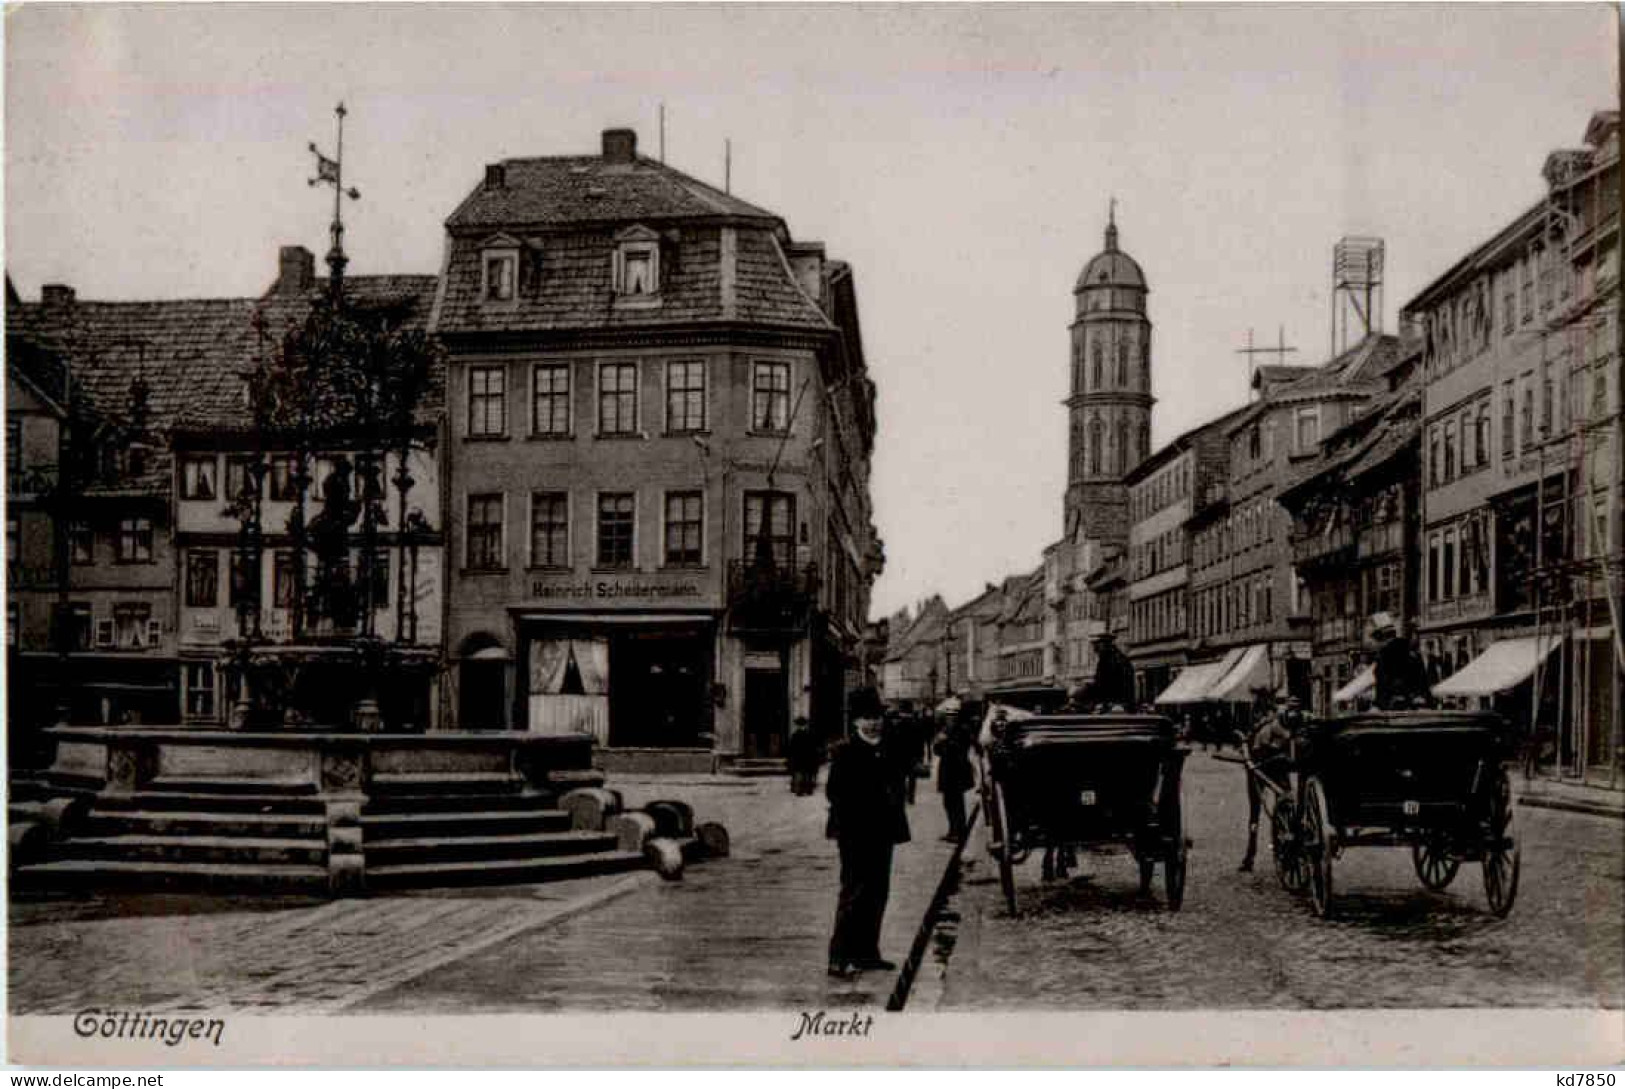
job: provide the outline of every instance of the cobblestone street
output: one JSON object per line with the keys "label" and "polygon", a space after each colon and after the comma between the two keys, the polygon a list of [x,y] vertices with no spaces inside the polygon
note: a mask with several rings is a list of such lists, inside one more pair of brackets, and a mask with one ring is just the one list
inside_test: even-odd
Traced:
{"label": "cobblestone street", "polygon": [[[732,834],[732,857],[692,865],[681,882],[666,883],[649,872],[552,883],[333,901],[157,895],[46,898],[11,904],[9,997],[13,1014],[63,1014],[89,1007],[307,1013],[345,1010],[446,1012],[614,1009],[742,1009],[828,1003],[883,1005],[895,981],[889,974],[866,973],[851,981],[830,981],[823,972],[837,884],[834,846],[822,837],[826,808],[822,796],[794,798],[782,778],[615,778],[630,807],[663,797],[688,800],[701,820],[721,820]],[[950,853],[938,796],[926,786],[910,813],[915,839],[898,850],[884,949],[895,960],[904,956]]]}
{"label": "cobblestone street", "polygon": [[1477,864],[1466,864],[1445,894],[1425,892],[1414,875],[1408,852],[1395,849],[1351,849],[1338,858],[1335,916],[1317,921],[1306,899],[1279,887],[1263,842],[1256,873],[1236,873],[1245,842],[1246,811],[1241,768],[1198,753],[1186,765],[1187,830],[1193,841],[1185,903],[1178,914],[1166,911],[1160,866],[1150,901],[1138,897],[1136,871],[1129,856],[1083,856],[1080,879],[1043,886],[1036,857],[1016,870],[1021,918],[1008,918],[980,826],[966,852],[967,869],[941,947],[952,943],[952,954],[933,988],[920,988],[909,1008],[939,1010],[1430,1007],[1620,1007],[1625,989],[1625,961],[1621,823],[1616,819],[1519,806],[1515,817],[1523,858],[1518,901],[1505,921],[1487,912]]}

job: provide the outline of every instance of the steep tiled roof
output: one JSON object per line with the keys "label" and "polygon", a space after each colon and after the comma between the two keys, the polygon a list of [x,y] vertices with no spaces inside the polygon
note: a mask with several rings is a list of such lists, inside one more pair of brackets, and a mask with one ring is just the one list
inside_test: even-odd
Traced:
{"label": "steep tiled roof", "polygon": [[661,163],[642,158],[619,164],[594,155],[511,159],[502,162],[503,184],[499,187],[478,186],[446,220],[449,228],[559,226],[592,222],[653,220],[724,216],[759,218],[777,224],[778,217]]}
{"label": "steep tiled roof", "polygon": [[[711,322],[734,321],[822,330],[832,328],[827,316],[798,287],[774,232],[765,228],[688,225],[668,231],[662,240],[659,301],[657,305],[628,304],[613,292],[613,258],[619,226],[611,224],[546,235],[532,249],[540,258],[533,285],[512,302],[490,305],[481,300],[480,252],[485,237],[453,237],[438,331],[451,334],[664,328]],[[734,244],[725,252],[723,231],[733,231]]]}
{"label": "steep tiled roof", "polygon": [[[77,388],[87,397],[92,412],[110,421],[128,419],[132,385],[138,377],[147,384],[150,428],[160,436],[177,427],[229,430],[247,425],[239,376],[256,361],[262,348],[254,317],[264,315],[268,345],[303,317],[313,296],[269,295],[262,299],[157,300],[120,302],[80,301],[59,308],[28,302],[10,308],[8,333],[24,336],[54,348],[70,365]],[[348,277],[347,296],[356,306],[397,308],[401,320],[418,327],[425,326],[436,280],[429,276]],[[167,487],[169,468],[166,454],[150,459],[141,486]],[[443,401],[443,375],[437,375],[421,412],[433,415]]]}

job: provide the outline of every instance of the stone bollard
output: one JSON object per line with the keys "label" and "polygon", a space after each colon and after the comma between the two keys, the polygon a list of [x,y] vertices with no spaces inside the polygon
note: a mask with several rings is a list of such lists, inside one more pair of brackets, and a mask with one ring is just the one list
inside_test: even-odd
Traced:
{"label": "stone bollard", "polygon": [[327,831],[329,892],[336,897],[351,897],[364,895],[366,890],[363,833],[360,816],[361,802],[349,800],[328,800],[325,809]]}
{"label": "stone bollard", "polygon": [[19,821],[8,824],[8,857],[9,867],[13,872],[20,866],[28,864],[42,857],[51,838],[47,828],[41,824],[33,821]]}
{"label": "stone bollard", "polygon": [[51,840],[58,840],[66,837],[74,827],[83,821],[90,808],[90,800],[86,798],[72,797],[61,797],[51,799],[42,806],[39,818]]}
{"label": "stone bollard", "polygon": [[656,823],[652,817],[642,812],[631,812],[614,815],[608,818],[605,823],[604,831],[616,835],[618,841],[617,849],[623,852],[642,853],[648,843],[657,833]]}
{"label": "stone bollard", "polygon": [[672,881],[681,879],[684,866],[684,858],[679,844],[670,838],[653,838],[643,848],[645,856],[662,878]]}
{"label": "stone bollard", "polygon": [[730,852],[730,838],[725,826],[716,822],[704,822],[694,829],[695,838],[703,845],[705,856],[713,858],[727,858]]}
{"label": "stone bollard", "polygon": [[675,800],[657,800],[647,804],[643,809],[655,819],[659,836],[674,838],[685,838],[693,835],[693,811],[691,806],[684,802]]}
{"label": "stone bollard", "polygon": [[607,818],[619,812],[619,805],[614,795],[601,788],[593,787],[571,790],[559,800],[559,808],[570,815],[572,829],[579,831],[604,831]]}

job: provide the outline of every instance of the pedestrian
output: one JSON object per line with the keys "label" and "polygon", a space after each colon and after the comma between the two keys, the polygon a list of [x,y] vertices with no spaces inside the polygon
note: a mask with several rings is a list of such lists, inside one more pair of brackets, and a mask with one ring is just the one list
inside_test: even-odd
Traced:
{"label": "pedestrian", "polygon": [[967,831],[967,825],[964,794],[974,783],[974,773],[970,756],[971,738],[968,731],[962,723],[950,719],[945,725],[934,746],[938,760],[937,783],[942,797],[949,828],[944,840],[957,843],[962,841]]}
{"label": "pedestrian", "polygon": [[798,796],[812,795],[816,788],[816,780],[822,760],[821,748],[807,718],[799,716],[795,719],[787,750],[787,762],[790,773],[792,793]]}
{"label": "pedestrian", "polygon": [[1414,706],[1425,706],[1429,691],[1426,668],[1410,641],[1397,633],[1397,626],[1391,614],[1379,611],[1371,618],[1372,638],[1379,646],[1375,662],[1375,702],[1380,710],[1401,710]]}
{"label": "pedestrian", "polygon": [[915,801],[918,769],[924,750],[924,743],[921,739],[924,718],[914,713],[905,711],[895,716],[887,716],[883,722],[881,747],[888,761],[893,764],[903,790],[906,804],[912,805]]}
{"label": "pedestrian", "polygon": [[1258,829],[1262,808],[1262,787],[1255,777],[1255,772],[1264,776],[1284,794],[1288,790],[1293,731],[1303,725],[1300,701],[1295,697],[1288,697],[1277,713],[1266,712],[1248,739],[1247,749],[1252,765],[1248,770],[1246,779],[1249,814],[1247,846],[1243,861],[1238,868],[1240,872],[1252,872],[1256,853]]}
{"label": "pedestrian", "polygon": [[826,835],[836,841],[840,860],[840,887],[833,934],[829,945],[828,966],[830,975],[845,978],[855,970],[893,970],[896,966],[881,955],[879,937],[888,895],[894,846],[910,839],[903,797],[903,785],[895,763],[882,748],[882,709],[878,695],[872,687],[855,690],[848,705],[855,735],[838,746],[832,757],[825,791],[830,805]]}

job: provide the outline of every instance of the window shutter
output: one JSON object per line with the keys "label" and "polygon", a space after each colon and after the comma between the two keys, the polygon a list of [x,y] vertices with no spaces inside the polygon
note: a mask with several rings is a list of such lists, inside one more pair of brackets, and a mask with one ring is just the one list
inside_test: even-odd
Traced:
{"label": "window shutter", "polygon": [[539,294],[542,271],[543,252],[538,240],[528,240],[520,247],[518,263],[518,294],[525,297],[533,297]]}
{"label": "window shutter", "polygon": [[147,621],[146,630],[146,645],[150,647],[156,647],[160,641],[162,630],[162,625],[159,619],[154,618]]}

